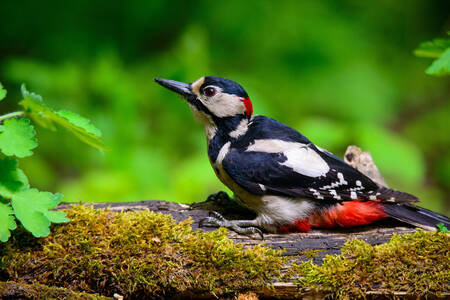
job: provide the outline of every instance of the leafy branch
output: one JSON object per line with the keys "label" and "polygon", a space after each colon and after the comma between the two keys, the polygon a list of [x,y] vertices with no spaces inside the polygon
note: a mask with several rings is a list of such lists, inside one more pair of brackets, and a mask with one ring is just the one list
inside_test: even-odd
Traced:
{"label": "leafy branch", "polygon": [[[36,132],[30,120],[45,128],[55,131],[58,125],[68,130],[85,143],[102,150],[107,150],[101,139],[101,132],[87,119],[82,117],[75,113],[65,110],[55,111],[47,106],[40,95],[27,91],[25,85],[21,86],[22,98],[18,103],[23,107],[23,111],[18,111],[6,114],[0,116],[0,230],[0,241],[6,242],[11,235],[10,231],[15,229],[18,221],[36,237],[48,236],[50,229],[50,224],[68,222],[69,220],[63,212],[51,210],[61,202],[63,195],[58,193],[43,192],[31,187],[25,174],[18,166],[18,159],[33,155],[32,150],[38,146],[38,142],[35,136]],[[6,91],[0,83],[0,101],[6,97]]]}
{"label": "leafy branch", "polygon": [[[414,52],[415,55],[421,57],[435,58],[435,59],[425,72],[429,75],[439,76],[450,75],[450,37],[445,39],[436,39],[422,43]],[[450,35],[450,31],[446,34]]]}

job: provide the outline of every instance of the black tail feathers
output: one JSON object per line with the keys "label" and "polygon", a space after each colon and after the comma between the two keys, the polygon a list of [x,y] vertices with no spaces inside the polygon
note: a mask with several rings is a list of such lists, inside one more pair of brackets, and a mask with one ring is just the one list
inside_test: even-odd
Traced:
{"label": "black tail feathers", "polygon": [[405,203],[384,203],[384,211],[388,216],[403,222],[428,230],[436,230],[438,224],[442,223],[446,228],[450,229],[450,219],[443,215],[434,212],[411,204]]}
{"label": "black tail feathers", "polygon": [[385,187],[381,185],[377,191],[380,195],[378,197],[386,201],[399,202],[418,202],[419,200],[417,197],[408,193],[402,192]]}

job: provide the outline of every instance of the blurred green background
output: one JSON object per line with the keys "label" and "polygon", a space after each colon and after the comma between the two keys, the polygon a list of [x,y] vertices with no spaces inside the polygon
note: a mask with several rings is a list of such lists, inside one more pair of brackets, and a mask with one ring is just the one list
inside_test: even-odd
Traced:
{"label": "blurred green background", "polygon": [[103,153],[90,148],[68,135],[37,128],[40,145],[34,156],[21,160],[20,164],[35,187],[65,194],[65,201],[133,201],[156,199],[183,202],[203,201],[206,196],[223,188],[211,169],[207,157],[203,130],[193,119],[185,103],[176,96],[153,82],[153,76],[191,82],[204,75],[222,76],[241,83],[250,95],[256,114],[263,114],[279,120],[299,130],[317,144],[341,156],[348,144],[355,144],[370,152],[391,187],[419,195],[424,207],[448,214],[450,206],[450,79],[427,76],[424,72],[431,60],[414,57],[413,51],[420,43],[445,34],[450,25],[448,1],[412,0],[407,2],[382,0],[375,2],[357,1],[155,1],[141,0],[119,1],[4,1],[0,3],[2,19],[0,30],[0,80],[8,91],[8,97],[0,107],[0,114],[14,110],[19,99],[19,86],[23,81],[30,90],[41,94],[51,107],[69,109],[91,119],[102,131],[106,144],[113,150]]}

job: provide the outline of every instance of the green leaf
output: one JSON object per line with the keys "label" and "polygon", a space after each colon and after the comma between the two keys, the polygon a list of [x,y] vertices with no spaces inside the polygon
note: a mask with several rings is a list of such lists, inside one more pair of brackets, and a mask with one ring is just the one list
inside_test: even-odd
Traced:
{"label": "green leaf", "polygon": [[60,110],[56,112],[56,113],[67,120],[72,124],[73,124],[98,137],[102,136],[101,135],[101,131],[92,124],[90,120],[70,111],[64,110]]}
{"label": "green leaf", "polygon": [[10,231],[16,229],[16,223],[13,215],[13,211],[9,204],[10,203],[5,203],[0,200],[0,221],[1,219],[0,226],[0,241],[2,242],[6,242],[9,238],[11,234]]}
{"label": "green leaf", "polygon": [[0,101],[4,99],[6,95],[7,91],[5,89],[4,90],[2,85],[0,82]]}
{"label": "green leaf", "polygon": [[35,148],[38,144],[35,137],[35,133],[34,127],[30,124],[30,120],[21,118],[23,119],[11,118],[13,119],[8,119],[3,122],[3,125],[0,125],[0,149],[5,155],[9,156],[14,155],[21,158],[32,155],[33,153],[31,150]]}
{"label": "green leaf", "polygon": [[51,109],[44,104],[41,96],[34,93],[30,93],[26,89],[24,84],[21,88],[23,99],[18,103],[25,108],[27,114],[43,127],[52,130],[56,130],[55,123],[65,128],[73,133],[74,135],[87,144],[102,150],[108,150],[100,138],[101,134],[100,130],[90,123],[90,121],[74,113],[63,110],[57,112]]}
{"label": "green leaf", "polygon": [[53,194],[49,192],[42,192],[35,189],[26,189],[14,194],[11,201],[13,209],[17,219],[22,223],[24,227],[32,233],[36,237],[42,237],[47,236],[50,232],[50,226],[51,222],[58,223],[67,222],[70,220],[65,217],[65,213],[57,211],[49,211],[49,209],[53,209],[61,202],[62,196],[61,194]]}
{"label": "green leaf", "polygon": [[439,223],[438,225],[437,223],[437,226],[440,232],[446,233],[450,233],[450,232],[443,223]]}
{"label": "green leaf", "polygon": [[428,41],[420,44],[420,45],[414,52],[415,55],[421,57],[439,58],[450,46],[450,39],[435,39],[432,41]]}
{"label": "green leaf", "polygon": [[16,159],[9,158],[0,159],[0,196],[4,198],[11,199],[14,194],[29,187],[28,180],[25,175],[17,166],[18,164]]}
{"label": "green leaf", "polygon": [[426,74],[440,76],[442,76],[450,74],[450,48],[449,48],[439,57],[441,58],[436,59],[426,71]]}

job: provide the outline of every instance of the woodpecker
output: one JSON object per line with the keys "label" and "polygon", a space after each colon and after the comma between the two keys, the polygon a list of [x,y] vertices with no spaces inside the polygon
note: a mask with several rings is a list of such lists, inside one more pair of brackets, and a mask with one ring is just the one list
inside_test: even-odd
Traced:
{"label": "woodpecker", "polygon": [[155,78],[156,82],[184,98],[192,111],[195,118],[203,124],[206,135],[209,160],[217,176],[234,194],[235,200],[256,213],[257,217],[252,220],[227,220],[215,212],[203,221],[210,226],[224,226],[242,234],[258,233],[262,235],[261,229],[271,233],[306,232],[313,228],[350,227],[369,224],[378,220],[390,217],[420,227],[433,230],[437,224],[442,223],[449,229],[450,220],[444,216],[414,205],[418,198],[410,194],[380,186],[359,171],[328,151],[317,146],[299,132],[280,122],[264,116],[253,116],[252,102],[243,87],[237,83],[221,77],[205,76],[189,84],[171,80]]}

